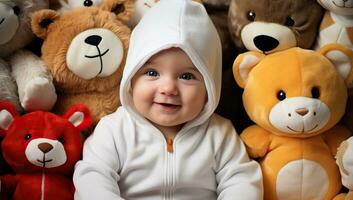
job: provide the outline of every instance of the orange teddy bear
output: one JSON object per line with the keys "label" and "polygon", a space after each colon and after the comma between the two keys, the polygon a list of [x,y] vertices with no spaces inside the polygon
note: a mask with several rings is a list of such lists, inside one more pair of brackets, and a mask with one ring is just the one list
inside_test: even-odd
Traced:
{"label": "orange teddy bear", "polygon": [[294,200],[333,199],[339,193],[341,186],[340,174],[334,158],[340,143],[352,134],[343,127],[336,125],[344,113],[347,100],[347,85],[353,81],[352,65],[353,61],[353,52],[346,48],[337,44],[332,44],[321,48],[319,52],[297,48],[293,48],[283,51],[267,55],[256,52],[249,52],[239,55],[235,61],[233,67],[234,76],[239,86],[244,88],[243,98],[244,106],[249,116],[257,125],[251,126],[244,130],[241,136],[251,157],[259,159],[263,171],[265,199],[274,200],[279,199]]}

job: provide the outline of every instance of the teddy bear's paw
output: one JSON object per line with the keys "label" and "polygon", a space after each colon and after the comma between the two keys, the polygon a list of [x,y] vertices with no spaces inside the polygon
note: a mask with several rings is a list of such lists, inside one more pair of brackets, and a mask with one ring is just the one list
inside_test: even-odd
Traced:
{"label": "teddy bear's paw", "polygon": [[49,80],[45,78],[38,77],[33,79],[26,85],[21,102],[22,107],[27,111],[42,110],[50,110],[54,105],[56,101],[57,97],[54,85]]}

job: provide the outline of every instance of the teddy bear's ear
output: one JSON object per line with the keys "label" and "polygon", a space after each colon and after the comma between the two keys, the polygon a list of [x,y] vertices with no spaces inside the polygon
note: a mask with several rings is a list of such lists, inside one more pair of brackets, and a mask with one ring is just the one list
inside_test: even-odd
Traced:
{"label": "teddy bear's ear", "polygon": [[6,101],[0,101],[0,130],[6,130],[9,128],[13,121],[15,117],[16,117],[19,115],[17,111],[15,106],[11,103]]}
{"label": "teddy bear's ear", "polygon": [[238,55],[233,64],[233,74],[235,79],[237,83],[240,87],[244,88],[247,82],[248,76],[248,75],[253,68],[254,67],[265,57],[265,55],[258,52],[248,52]]}
{"label": "teddy bear's ear", "polygon": [[85,105],[81,104],[77,104],[70,107],[68,111],[65,113],[63,117],[67,119],[70,122],[80,131],[82,131],[87,128],[92,124],[92,118],[88,109]]}
{"label": "teddy bear's ear", "polygon": [[44,9],[36,12],[32,15],[31,22],[32,30],[34,33],[34,34],[43,39],[45,39],[48,33],[48,29],[51,24],[60,17],[59,13],[53,10],[48,9]]}
{"label": "teddy bear's ear", "polygon": [[319,53],[320,53],[330,60],[334,65],[341,76],[344,79],[347,86],[352,86],[353,76],[353,69],[352,71],[353,65],[353,51],[346,47],[342,45],[338,44],[328,44],[319,49]]}
{"label": "teddy bear's ear", "polygon": [[125,23],[127,23],[130,19],[133,13],[134,9],[134,0],[104,0],[101,6],[102,11],[103,10],[104,10],[112,12],[116,14],[117,18],[118,19]]}

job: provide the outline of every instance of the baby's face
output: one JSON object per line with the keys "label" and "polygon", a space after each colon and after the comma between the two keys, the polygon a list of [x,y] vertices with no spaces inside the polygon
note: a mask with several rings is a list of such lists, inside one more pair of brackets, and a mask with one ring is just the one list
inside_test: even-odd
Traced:
{"label": "baby's face", "polygon": [[195,118],[200,113],[204,106],[207,98],[207,93],[203,77],[186,54],[180,48],[172,48],[158,53],[149,59],[145,64],[134,76],[131,82],[132,86],[132,92],[133,102],[138,112],[153,123],[160,126],[170,127],[181,125]]}

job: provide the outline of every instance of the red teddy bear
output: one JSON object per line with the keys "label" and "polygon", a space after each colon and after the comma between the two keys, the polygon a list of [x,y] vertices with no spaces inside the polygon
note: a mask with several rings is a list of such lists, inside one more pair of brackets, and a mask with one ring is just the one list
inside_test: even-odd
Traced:
{"label": "red teddy bear", "polygon": [[0,177],[1,182],[0,199],[11,196],[13,200],[64,200],[73,199],[74,191],[74,187],[72,181],[72,175],[75,163],[81,158],[82,150],[82,141],[79,133],[91,125],[92,120],[88,110],[84,105],[76,105],[71,107],[63,117],[48,112],[38,111],[20,116],[13,105],[7,102],[0,102],[0,128],[5,137],[2,143],[2,151],[5,159],[17,175],[8,175]]}

